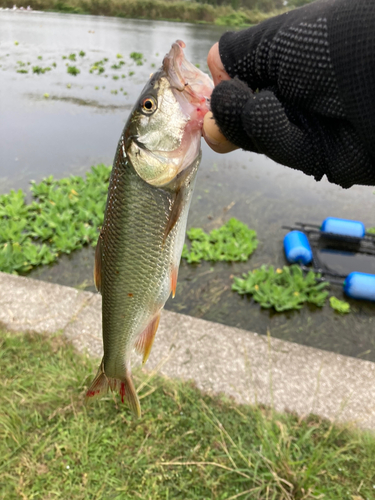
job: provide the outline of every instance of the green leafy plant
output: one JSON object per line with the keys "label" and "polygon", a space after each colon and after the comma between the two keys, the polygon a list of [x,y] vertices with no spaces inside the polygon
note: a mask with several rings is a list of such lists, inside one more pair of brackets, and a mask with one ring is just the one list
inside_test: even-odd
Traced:
{"label": "green leafy plant", "polygon": [[67,70],[68,73],[74,76],[77,76],[80,72],[80,71],[76,66],[72,66],[68,65]]}
{"label": "green leafy plant", "polygon": [[39,183],[31,182],[31,189],[33,200],[29,205],[25,203],[25,193],[21,190],[0,196],[0,271],[12,273],[25,273],[37,265],[50,263],[56,260],[61,253],[69,253],[87,244],[96,244],[98,233],[98,227],[102,224],[109,178],[111,168],[104,165],[96,165],[84,178],[77,176],[56,180],[51,176]]}
{"label": "green leafy plant", "polygon": [[71,53],[68,57],[68,59],[72,61],[76,61],[76,55],[75,53]]}
{"label": "green leafy plant", "polygon": [[329,298],[330,306],[336,311],[343,314],[350,313],[350,305],[348,302],[340,300],[333,296]]}
{"label": "green leafy plant", "polygon": [[79,53],[79,55],[80,57],[84,57],[86,54],[82,49]]}
{"label": "green leafy plant", "polygon": [[32,69],[33,73],[39,74],[43,74],[48,71],[51,71],[51,69],[52,68],[48,67],[43,68],[39,66],[33,66]]}
{"label": "green leafy plant", "polygon": [[273,307],[277,312],[296,309],[301,309],[305,302],[311,303],[322,308],[329,293],[323,289],[328,286],[328,282],[317,282],[316,278],[321,276],[310,271],[305,275],[299,266],[295,264],[291,266],[284,266],[283,269],[276,269],[272,266],[268,266],[264,265],[257,269],[248,272],[248,274],[243,274],[243,278],[234,277],[234,282],[231,289],[241,294],[251,294],[256,302],[260,303],[261,307],[265,308],[269,308]]}
{"label": "green leafy plant", "polygon": [[132,52],[129,57],[135,61],[138,66],[143,65],[143,54],[138,52]]}
{"label": "green leafy plant", "polygon": [[28,70],[24,69],[19,69],[18,68],[17,73],[25,74],[28,73]]}
{"label": "green leafy plant", "polygon": [[185,244],[182,254],[182,257],[187,259],[188,263],[198,263],[202,260],[213,261],[246,261],[256,248],[258,244],[255,231],[248,228],[248,226],[235,218],[232,218],[224,225],[218,229],[214,229],[208,234],[204,232],[201,228],[192,228],[186,233],[191,243],[190,251]]}

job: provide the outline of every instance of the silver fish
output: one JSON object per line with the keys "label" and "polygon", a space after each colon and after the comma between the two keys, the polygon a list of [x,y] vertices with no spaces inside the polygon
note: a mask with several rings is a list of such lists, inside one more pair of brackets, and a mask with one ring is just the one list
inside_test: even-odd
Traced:
{"label": "silver fish", "polygon": [[97,374],[86,394],[86,401],[99,397],[110,389],[119,391],[122,401],[126,400],[134,415],[141,416],[140,405],[131,375],[130,356],[134,348],[143,355],[143,364],[147,361],[158,326],[161,311],[171,292],[175,294],[178,271],[185,235],[187,218],[197,171],[201,157],[201,135],[204,116],[209,108],[209,100],[213,86],[211,79],[185,59],[183,51],[185,44],[177,40],[163,60],[163,65],[148,81],[126,124],[118,145],[111,175],[104,220],[96,248],[94,278],[97,289],[102,293],[103,338],[104,355]]}

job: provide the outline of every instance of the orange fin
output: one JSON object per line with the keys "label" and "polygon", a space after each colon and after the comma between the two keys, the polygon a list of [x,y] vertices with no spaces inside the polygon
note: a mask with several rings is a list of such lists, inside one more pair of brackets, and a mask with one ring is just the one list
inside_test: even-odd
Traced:
{"label": "orange fin", "polygon": [[107,393],[109,388],[113,391],[118,390],[121,397],[121,401],[124,402],[124,398],[128,404],[130,409],[134,415],[138,418],[141,416],[141,412],[139,400],[131,376],[130,371],[127,371],[124,380],[121,380],[107,377],[104,371],[103,361],[99,368],[98,372],[86,394],[85,399],[85,404],[102,396]]}
{"label": "orange fin", "polygon": [[177,284],[178,275],[179,267],[177,266],[172,268],[171,277],[171,284],[172,298],[176,297],[175,296]]}
{"label": "orange fin", "polygon": [[163,244],[164,244],[169,234],[175,225],[179,218],[182,210],[183,204],[182,202],[185,194],[185,190],[182,186],[176,193],[175,196],[169,217],[168,223],[165,230],[163,240]]}
{"label": "orange fin", "polygon": [[102,267],[101,262],[102,262],[101,235],[99,235],[99,236],[95,252],[94,276],[94,281],[97,291],[100,292],[102,291],[101,275]]}
{"label": "orange fin", "polygon": [[141,418],[141,412],[140,403],[137,394],[130,372],[127,372],[125,379],[120,382],[120,386],[119,391],[121,397],[121,401],[124,402],[124,397],[131,411],[136,418]]}
{"label": "orange fin", "polygon": [[108,392],[109,385],[109,381],[104,372],[103,360],[98,371],[86,394],[85,399],[85,404],[89,403],[88,402],[99,398]]}
{"label": "orange fin", "polygon": [[135,344],[135,348],[138,353],[143,354],[143,358],[142,363],[145,364],[148,358],[151,351],[156,332],[159,324],[160,318],[160,312],[155,316],[143,332],[139,336]]}

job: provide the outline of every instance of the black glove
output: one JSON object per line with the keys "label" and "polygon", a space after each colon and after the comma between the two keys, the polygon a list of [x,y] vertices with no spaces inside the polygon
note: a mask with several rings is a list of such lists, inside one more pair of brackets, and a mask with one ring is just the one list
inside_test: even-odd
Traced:
{"label": "black glove", "polygon": [[268,20],[254,27],[238,32],[227,32],[220,38],[219,51],[222,62],[232,80],[221,82],[212,92],[211,107],[215,120],[226,138],[243,149],[265,154],[277,162],[302,171],[319,181],[325,173],[329,181],[347,188],[354,184],[375,185],[375,0],[322,0]]}

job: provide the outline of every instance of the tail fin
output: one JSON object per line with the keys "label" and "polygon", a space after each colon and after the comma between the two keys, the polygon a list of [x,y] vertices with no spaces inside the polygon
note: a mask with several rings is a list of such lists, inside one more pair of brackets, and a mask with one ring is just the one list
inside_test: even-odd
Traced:
{"label": "tail fin", "polygon": [[141,414],[141,410],[139,400],[131,376],[130,370],[127,370],[124,380],[121,380],[107,377],[104,371],[104,366],[102,362],[97,373],[86,394],[85,399],[85,404],[92,400],[97,399],[107,393],[109,388],[113,391],[118,390],[121,397],[123,403],[125,398],[131,410],[135,417],[140,418]]}

